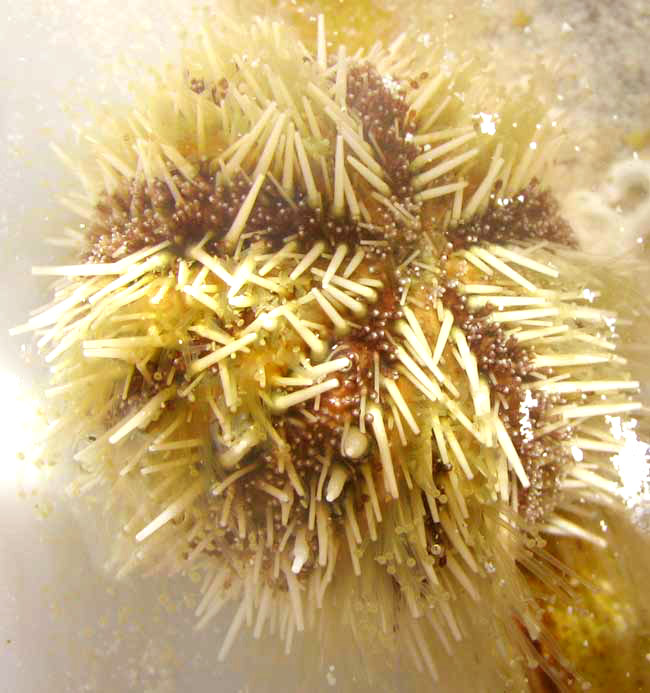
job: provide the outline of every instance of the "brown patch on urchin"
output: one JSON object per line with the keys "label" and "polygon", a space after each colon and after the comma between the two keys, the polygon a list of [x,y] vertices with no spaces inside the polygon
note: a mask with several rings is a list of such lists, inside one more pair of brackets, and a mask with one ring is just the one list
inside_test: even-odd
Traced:
{"label": "brown patch on urchin", "polygon": [[[133,179],[118,194],[103,193],[96,207],[96,214],[88,236],[88,249],[83,257],[85,262],[113,262],[141,249],[169,240],[174,253],[182,256],[188,246],[198,242],[209,232],[213,236],[204,246],[205,251],[220,255],[228,255],[221,247],[221,241],[234,221],[251,188],[250,182],[241,174],[229,185],[216,185],[215,176],[202,171],[191,182],[175,170],[170,176],[183,201],[177,202],[164,181],[157,179],[150,185]],[[362,227],[352,219],[324,219],[320,211],[310,207],[304,194],[298,192],[292,201],[281,194],[270,180],[263,185],[246,224],[249,239],[246,244],[265,239],[271,250],[280,248],[288,236],[295,236],[304,250],[316,241],[324,240],[333,246],[343,242],[352,247],[358,246],[360,240],[395,239],[404,232],[403,225],[385,213],[385,224]],[[367,250],[370,255],[386,255],[379,247],[368,246]]]}
{"label": "brown patch on urchin", "polygon": [[517,451],[530,482],[529,489],[520,489],[520,513],[532,523],[537,522],[555,506],[559,491],[558,483],[569,455],[560,441],[568,436],[567,429],[537,437],[541,428],[550,422],[550,409],[563,401],[557,396],[536,392],[534,397],[526,386],[536,381],[532,376],[534,354],[513,336],[507,336],[500,325],[489,320],[495,308],[489,304],[477,311],[470,311],[463,295],[458,292],[455,281],[448,278],[440,284],[440,298],[454,317],[454,322],[464,333],[469,347],[476,357],[479,371],[489,378],[501,404],[499,415]]}
{"label": "brown patch on urchin", "polygon": [[142,248],[153,246],[163,241],[171,241],[176,247],[200,240],[208,227],[219,224],[221,220],[219,200],[214,196],[213,178],[205,173],[200,173],[190,182],[175,171],[171,176],[183,199],[183,203],[177,204],[165,181],[157,180],[150,185],[132,178],[122,190],[111,195],[103,193],[96,207],[96,218],[90,227],[88,239],[89,247],[83,259],[87,262],[110,262],[118,260]]}
{"label": "brown patch on urchin", "polygon": [[[405,88],[397,83],[389,88],[373,65],[366,63],[352,67],[348,76],[347,95],[351,108],[356,110],[363,124],[365,139],[373,144],[395,195],[390,208],[372,198],[363,200],[370,213],[372,224],[363,224],[346,217],[340,219],[324,218],[323,211],[311,208],[303,192],[297,192],[291,200],[270,181],[264,183],[245,226],[251,242],[263,237],[274,248],[280,247],[287,236],[294,235],[305,244],[325,239],[331,246],[344,242],[354,247],[361,240],[378,240],[388,243],[399,243],[395,249],[398,257],[410,252],[420,237],[421,205],[411,200],[410,165],[419,150],[408,138],[414,128],[407,120],[408,107],[404,98]],[[181,256],[188,245],[198,242],[210,231],[214,236],[204,247],[206,251],[221,254],[220,242],[234,221],[252,186],[247,176],[239,175],[229,183],[219,183],[205,164],[191,181],[172,167],[169,178],[181,197],[175,196],[166,181],[158,178],[148,183],[136,178],[126,181],[120,191],[102,194],[96,206],[96,217],[90,227],[88,249],[83,258],[87,262],[113,262],[143,248],[171,240],[173,250]],[[220,103],[228,89],[228,83],[223,79],[212,91],[213,102]],[[188,77],[189,88],[196,93],[202,93],[209,87],[203,79]],[[368,247],[368,253],[382,255],[379,247]]]}
{"label": "brown patch on urchin", "polygon": [[347,93],[348,104],[360,115],[363,126],[364,139],[376,146],[381,157],[384,168],[388,174],[394,194],[403,200],[411,194],[411,176],[410,165],[419,152],[417,146],[407,140],[407,135],[413,135],[414,127],[407,119],[409,108],[405,100],[406,89],[403,84],[384,77],[370,63],[362,63],[351,68],[348,76]]}
{"label": "brown patch on urchin", "polygon": [[541,188],[539,182],[534,180],[523,190],[513,197],[501,198],[495,193],[490,205],[486,211],[447,229],[446,235],[455,250],[469,247],[478,243],[498,243],[543,241],[576,248],[577,242],[570,226],[559,213],[559,205],[552,192]]}

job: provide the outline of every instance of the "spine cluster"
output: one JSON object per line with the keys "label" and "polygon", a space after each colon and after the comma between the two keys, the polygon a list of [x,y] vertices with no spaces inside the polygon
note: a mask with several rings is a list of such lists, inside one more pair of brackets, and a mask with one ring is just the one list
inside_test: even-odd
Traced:
{"label": "spine cluster", "polygon": [[518,664],[507,676],[522,676],[521,658],[535,658],[555,677],[555,667],[537,655],[539,612],[527,575],[533,574],[549,586],[566,585],[556,561],[545,549],[544,534],[586,537],[571,510],[583,498],[615,497],[617,486],[607,455],[623,450],[608,422],[641,408],[616,349],[613,315],[592,304],[596,297],[572,265],[572,237],[542,181],[558,144],[553,125],[531,107],[490,121],[473,111],[481,77],[466,66],[453,70],[404,36],[366,52],[330,51],[321,16],[313,54],[272,21],[258,20],[246,28],[224,16],[203,25],[182,66],[154,80],[130,114],[108,117],[92,140],[93,162],[74,166],[85,189],[67,203],[86,220],[79,264],[35,269],[35,273],[60,276],[52,302],[15,332],[35,331],[53,380],[45,396],[61,406],[50,424],[49,451],[73,439],[75,460],[84,470],[73,490],[81,493],[104,484],[129,538],[118,558],[122,575],[143,564],[173,573],[201,567],[205,577],[196,614],[203,628],[229,603],[236,607],[218,654],[223,660],[244,626],[256,637],[275,632],[290,652],[297,632],[322,633],[343,613],[343,626],[408,653],[417,667],[436,679],[452,651],[472,650],[463,640],[471,605],[494,615],[495,655]]}

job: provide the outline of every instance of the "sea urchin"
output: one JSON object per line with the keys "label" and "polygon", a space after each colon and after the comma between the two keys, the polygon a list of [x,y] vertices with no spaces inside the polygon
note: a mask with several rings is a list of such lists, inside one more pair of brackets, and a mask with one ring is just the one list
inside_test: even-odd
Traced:
{"label": "sea urchin", "polygon": [[311,630],[324,648],[342,629],[358,642],[407,654],[434,679],[475,659],[476,643],[463,641],[481,612],[485,656],[503,662],[502,676],[517,689],[533,661],[556,677],[555,665],[537,652],[545,637],[539,615],[545,593],[571,592],[560,564],[544,549],[543,533],[592,537],[564,512],[578,501],[616,494],[616,480],[603,454],[621,450],[610,424],[640,407],[613,338],[613,316],[595,305],[587,273],[576,266],[572,236],[543,180],[558,145],[557,127],[529,94],[507,97],[488,92],[478,67],[445,63],[442,53],[402,35],[392,45],[350,55],[342,45],[332,54],[319,16],[315,53],[293,38],[284,26],[261,18],[245,26],[223,15],[207,17],[181,66],[151,78],[130,113],[108,113],[86,138],[93,155],[73,166],[84,188],[67,203],[84,218],[85,231],[69,235],[79,246],[80,264],[34,269],[37,274],[60,276],[52,302],[14,332],[35,331],[53,380],[45,395],[55,405],[47,433],[47,455],[54,459],[72,446],[82,473],[74,488],[78,493],[103,484],[125,530],[119,546],[120,575],[142,565],[173,573],[201,568],[205,575],[197,616],[203,627],[229,602],[236,608],[217,656],[224,659],[244,625],[258,638],[268,630],[280,636],[289,652],[296,633]]}

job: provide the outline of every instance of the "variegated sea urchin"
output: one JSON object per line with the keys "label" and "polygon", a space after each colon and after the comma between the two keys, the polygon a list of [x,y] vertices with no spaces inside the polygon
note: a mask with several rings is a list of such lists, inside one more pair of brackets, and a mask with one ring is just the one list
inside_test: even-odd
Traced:
{"label": "variegated sea urchin", "polygon": [[[521,691],[532,662],[560,681],[562,661],[540,623],[545,598],[571,593],[565,570],[545,547],[545,533],[600,539],[576,523],[572,508],[616,496],[616,476],[607,456],[623,449],[611,426],[641,407],[616,346],[612,314],[597,307],[587,271],[578,267],[571,233],[544,181],[560,141],[557,127],[531,95],[490,94],[477,67],[451,64],[437,51],[402,35],[391,45],[349,55],[343,45],[331,51],[319,16],[315,55],[280,24],[260,18],[245,26],[221,14],[206,20],[180,66],[150,78],[130,113],[107,115],[86,138],[93,156],[74,167],[84,191],[67,201],[84,219],[85,230],[68,234],[79,247],[80,264],[34,269],[37,274],[61,276],[52,302],[15,332],[36,331],[53,379],[45,395],[55,403],[46,444],[51,459],[73,447],[81,471],[76,492],[104,484],[127,537],[118,543],[121,575],[143,565],[170,573],[200,569],[205,577],[197,616],[202,627],[230,602],[235,609],[218,655],[222,660],[245,625],[256,638],[273,631],[290,652],[297,632],[325,647],[340,636],[385,652],[403,652],[434,679],[471,673],[477,655],[498,662],[503,684]],[[478,648],[473,631],[487,635]]]}

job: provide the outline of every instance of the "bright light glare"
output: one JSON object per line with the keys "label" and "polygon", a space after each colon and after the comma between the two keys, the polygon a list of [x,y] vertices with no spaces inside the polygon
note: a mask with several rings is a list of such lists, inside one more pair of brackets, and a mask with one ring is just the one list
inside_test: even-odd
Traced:
{"label": "bright light glare", "polygon": [[2,394],[0,401],[0,434],[2,442],[2,451],[0,455],[0,485],[4,488],[9,487],[34,486],[40,478],[40,472],[33,462],[38,458],[38,451],[34,449],[33,442],[34,434],[37,428],[38,418],[37,412],[38,408],[36,401],[28,392],[20,378],[11,373],[0,371],[0,390]]}
{"label": "bright light glare", "polygon": [[490,135],[494,135],[496,132],[496,126],[497,114],[493,114],[481,112],[478,114],[480,121],[479,126],[481,133]]}

